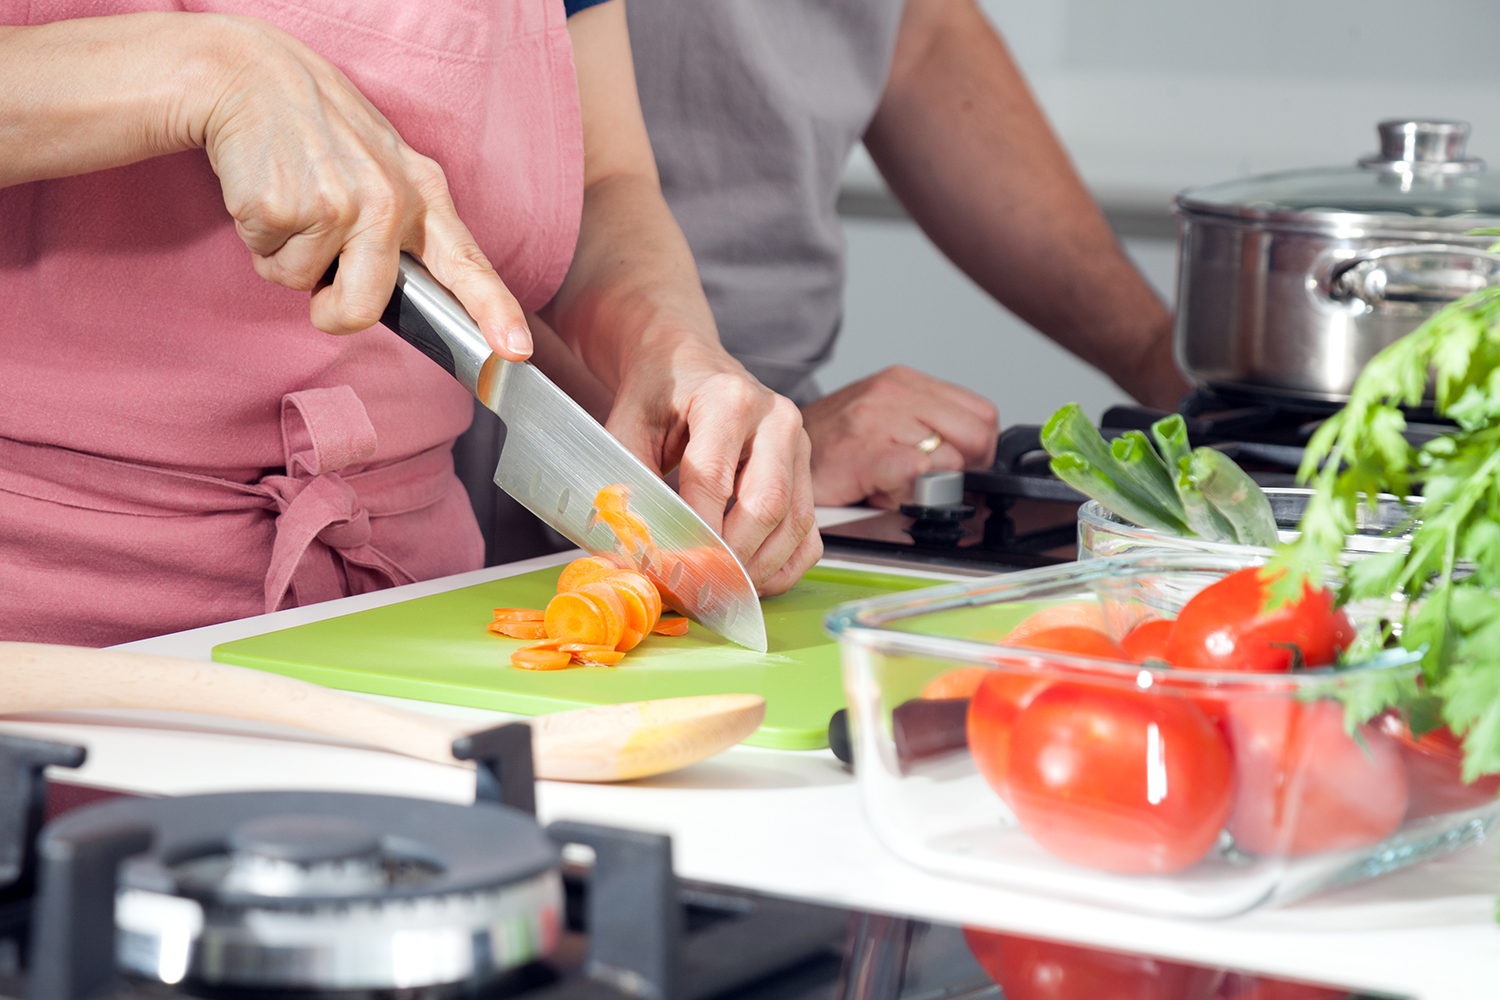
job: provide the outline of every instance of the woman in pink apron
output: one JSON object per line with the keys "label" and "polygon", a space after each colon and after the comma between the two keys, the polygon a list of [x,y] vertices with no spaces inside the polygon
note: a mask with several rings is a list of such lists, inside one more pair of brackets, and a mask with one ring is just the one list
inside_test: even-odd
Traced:
{"label": "woman in pink apron", "polygon": [[[38,0],[1,9],[0,81],[0,639],[104,645],[478,567],[481,542],[449,452],[471,416],[470,402],[447,374],[375,322],[393,284],[398,251],[410,249],[467,304],[497,352],[520,360],[551,323],[616,398],[609,427],[657,469],[682,463],[684,495],[726,535],[766,593],[786,588],[821,551],[811,523],[806,441],[794,406],[755,383],[720,347],[687,250],[661,199],[633,91],[621,3],[603,3],[567,20],[562,0],[360,0]],[[341,265],[335,285],[307,294],[336,255]]]}

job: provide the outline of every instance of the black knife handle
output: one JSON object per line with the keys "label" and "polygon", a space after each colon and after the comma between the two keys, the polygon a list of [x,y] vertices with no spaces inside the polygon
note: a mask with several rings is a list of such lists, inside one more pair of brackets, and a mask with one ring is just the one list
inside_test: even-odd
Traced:
{"label": "black knife handle", "polygon": [[[396,284],[381,316],[381,322],[476,394],[480,372],[492,353],[477,325],[454,296],[433,277],[415,257],[402,252]],[[339,267],[336,258],[326,271],[323,282],[331,283]]]}

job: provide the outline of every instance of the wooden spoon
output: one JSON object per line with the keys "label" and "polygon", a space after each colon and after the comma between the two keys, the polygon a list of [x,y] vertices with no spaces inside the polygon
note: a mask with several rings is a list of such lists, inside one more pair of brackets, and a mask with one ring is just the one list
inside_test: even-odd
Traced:
{"label": "wooden spoon", "polygon": [[[0,641],[0,715],[76,709],[155,709],[218,715],[273,723],[330,735],[445,764],[459,764],[450,751],[453,740],[476,731],[474,723],[424,715],[388,706],[297,679],[232,665],[113,650]],[[765,699],[747,693],[665,699],[568,711],[532,718],[535,771],[539,778],[576,781],[620,781],[668,772],[721,752],[752,734],[764,718]]]}

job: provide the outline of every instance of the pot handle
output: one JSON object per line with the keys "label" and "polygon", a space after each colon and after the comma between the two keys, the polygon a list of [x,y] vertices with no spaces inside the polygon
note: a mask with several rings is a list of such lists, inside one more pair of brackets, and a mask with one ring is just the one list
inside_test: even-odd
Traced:
{"label": "pot handle", "polygon": [[1500,256],[1476,247],[1428,243],[1395,245],[1359,251],[1350,257],[1332,263],[1317,283],[1318,290],[1335,303],[1364,306],[1361,312],[1389,304],[1437,307],[1500,281]]}

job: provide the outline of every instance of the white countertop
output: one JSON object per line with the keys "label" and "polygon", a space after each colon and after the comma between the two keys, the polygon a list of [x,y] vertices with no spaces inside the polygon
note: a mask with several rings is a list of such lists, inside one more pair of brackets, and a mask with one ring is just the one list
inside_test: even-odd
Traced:
{"label": "white countertop", "polygon": [[[1500,875],[1493,843],[1287,907],[1223,921],[1186,922],[1152,918],[968,884],[927,874],[895,858],[877,842],[864,821],[855,784],[828,751],[794,752],[737,747],[715,758],[664,777],[611,786],[542,782],[537,793],[543,821],[566,818],[662,831],[673,835],[677,870],[685,877],[844,906],[1018,932],[1395,994],[1432,998],[1494,997],[1500,990],[1500,929],[1494,918]],[[83,769],[57,776],[97,786],[160,794],[277,788],[331,789],[399,794],[462,802],[472,798],[472,776],[464,770],[351,746],[301,732],[209,717],[139,712],[80,712],[5,719],[3,731],[80,743],[91,751]],[[220,642],[482,582],[565,561],[559,555],[137,642],[125,648],[202,659]],[[410,709],[492,723],[508,718],[500,713],[401,700]]]}

